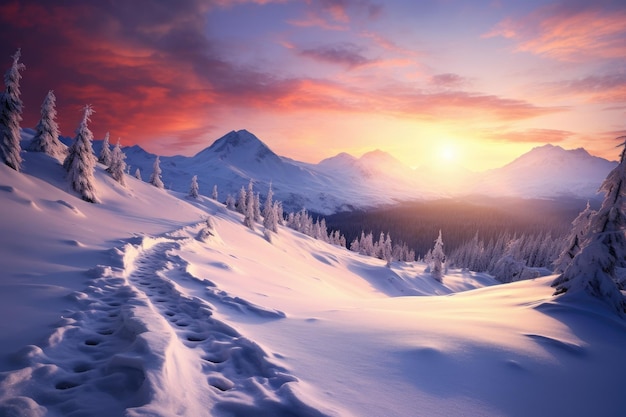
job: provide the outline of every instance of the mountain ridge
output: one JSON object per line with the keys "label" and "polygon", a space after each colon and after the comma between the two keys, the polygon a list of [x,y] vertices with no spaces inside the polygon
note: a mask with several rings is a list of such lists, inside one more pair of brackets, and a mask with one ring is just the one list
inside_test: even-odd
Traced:
{"label": "mountain ridge", "polygon": [[[230,131],[193,156],[160,156],[163,180],[167,187],[179,191],[188,191],[192,175],[198,175],[201,194],[210,195],[215,184],[218,188],[219,200],[224,201],[228,193],[235,196],[240,188],[253,181],[256,191],[265,196],[271,182],[275,198],[282,201],[286,211],[298,211],[303,208],[322,214],[381,206],[404,201],[421,200],[468,195],[511,196],[534,198],[546,198],[564,195],[593,199],[601,183],[615,163],[590,154],[582,148],[567,150],[557,145],[548,144],[536,147],[502,167],[478,173],[452,166],[427,166],[411,169],[387,152],[378,149],[367,152],[359,157],[343,152],[314,164],[299,161],[278,155],[259,138],[246,129]],[[151,174],[155,156],[137,145],[124,148],[131,173],[138,167],[144,180]],[[97,154],[101,147],[101,141],[94,141],[94,148]]]}

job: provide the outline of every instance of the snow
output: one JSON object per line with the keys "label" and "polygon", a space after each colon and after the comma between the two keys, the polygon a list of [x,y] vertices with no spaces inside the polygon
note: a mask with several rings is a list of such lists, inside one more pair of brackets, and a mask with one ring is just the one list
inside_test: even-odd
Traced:
{"label": "snow", "polygon": [[377,416],[612,416],[624,414],[622,379],[626,371],[626,322],[592,297],[562,301],[551,294],[554,276],[501,285],[488,275],[450,269],[438,284],[420,263],[394,263],[387,269],[384,261],[359,255],[281,227],[269,244],[258,224],[254,231],[243,226],[243,216],[203,196],[191,200],[183,193],[159,189],[127,175],[125,188],[113,180],[100,164],[94,174],[101,204],[88,204],[70,189],[59,160],[40,153],[25,153],[22,174],[0,165],[0,191],[3,271],[0,285],[0,416]]}
{"label": "snow", "polygon": [[[252,179],[256,190],[265,196],[271,182],[277,199],[282,201],[287,212],[297,212],[304,208],[312,212],[327,214],[348,210],[374,207],[408,201],[470,195],[511,196],[530,198],[551,198],[561,195],[589,198],[595,198],[598,185],[616,163],[592,156],[582,149],[566,150],[558,146],[548,145],[536,148],[504,167],[481,173],[470,172],[459,165],[433,160],[427,165],[413,170],[386,152],[379,150],[368,152],[358,158],[344,152],[315,164],[300,162],[278,155],[251,132],[240,130],[230,132],[216,140],[213,144],[192,157],[178,156],[160,158],[165,187],[181,192],[187,192],[191,178],[197,174],[201,192],[207,195],[217,184],[221,202],[225,201],[228,194],[236,196],[239,189]],[[139,167],[144,177],[148,179],[155,157],[137,146],[124,148],[133,173]],[[95,141],[94,148],[99,153],[102,141]]]}

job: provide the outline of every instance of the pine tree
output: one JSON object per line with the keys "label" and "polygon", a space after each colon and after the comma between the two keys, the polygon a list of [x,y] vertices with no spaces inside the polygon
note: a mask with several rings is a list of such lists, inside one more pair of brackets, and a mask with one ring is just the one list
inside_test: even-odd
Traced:
{"label": "pine tree", "polygon": [[264,228],[272,232],[276,233],[278,224],[276,208],[277,208],[274,204],[273,199],[273,195],[271,183],[270,184],[268,193],[264,203],[263,216],[263,224]]}
{"label": "pine tree", "polygon": [[82,199],[88,202],[94,203],[98,202],[95,185],[95,179],[94,174],[96,163],[96,158],[93,153],[92,144],[93,135],[87,126],[91,116],[94,112],[90,105],[85,106],[82,119],[76,131],[76,137],[64,162],[64,166],[68,172],[68,177],[73,189],[80,194]]}
{"label": "pine tree", "polygon": [[581,240],[585,237],[589,230],[591,220],[596,213],[595,211],[591,209],[588,200],[586,207],[572,222],[572,228],[566,239],[566,246],[561,253],[559,257],[555,262],[555,266],[554,271],[560,273],[564,272],[574,258],[581,250]]}
{"label": "pine tree", "polygon": [[626,260],[626,214],[624,210],[626,199],[626,135],[617,139],[625,141],[619,146],[625,147],[622,151],[619,165],[610,172],[599,189],[606,193],[600,210],[591,218],[589,230],[583,241],[580,251],[565,270],[552,284],[556,289],[554,295],[573,295],[583,292],[598,298],[605,302],[621,315],[626,315],[626,301],[618,286],[617,267],[623,267]]}
{"label": "pine tree", "polygon": [[212,195],[212,199],[216,201],[218,201],[218,189],[217,185],[215,185],[213,186]]}
{"label": "pine tree", "polygon": [[141,173],[140,168],[137,168],[135,172],[135,175],[134,175],[138,180],[142,181]]}
{"label": "pine tree", "polygon": [[253,189],[253,184],[251,180],[248,185],[248,189],[246,193],[246,200],[244,218],[244,224],[252,230],[254,230],[255,204],[255,197]]}
{"label": "pine tree", "polygon": [[197,180],[197,174],[192,177],[189,194],[189,197],[196,199],[199,197],[199,186]]}
{"label": "pine tree", "polygon": [[157,156],[154,163],[153,167],[153,171],[148,182],[158,188],[163,189],[164,185],[161,179],[161,175],[160,160],[159,156]]}
{"label": "pine tree", "polygon": [[390,233],[387,233],[386,237],[383,244],[382,252],[383,258],[386,262],[386,266],[390,268],[393,260],[393,250],[392,243],[390,235]]}
{"label": "pine tree", "polygon": [[20,140],[20,123],[22,120],[22,115],[23,104],[20,97],[21,93],[19,83],[21,76],[20,71],[25,69],[24,64],[18,62],[22,52],[19,48],[13,56],[13,64],[4,76],[5,92],[0,95],[0,155],[5,164],[16,171],[20,171],[22,162]]}
{"label": "pine tree", "polygon": [[111,161],[112,153],[111,154],[109,139],[110,141],[110,135],[108,131],[105,135],[102,145],[102,147],[101,151],[99,155],[98,161],[106,166],[110,166],[111,165]]}
{"label": "pine tree", "polygon": [[236,210],[236,206],[235,208],[236,203],[235,198],[230,194],[228,194],[225,201],[227,209],[232,210]]}
{"label": "pine tree", "polygon": [[125,187],[126,186],[125,181],[126,161],[125,163],[126,156],[122,150],[121,151],[120,140],[118,139],[117,143],[112,152],[110,156],[110,166],[106,169],[116,181],[120,184]]}
{"label": "pine tree", "polygon": [[239,192],[237,201],[236,205],[236,209],[239,213],[244,214],[245,214],[246,210],[246,200],[247,202],[246,195],[246,191],[243,185]]}
{"label": "pine tree", "polygon": [[65,156],[67,151],[67,147],[59,141],[59,129],[56,120],[57,113],[56,108],[56,97],[51,89],[47,94],[41,106],[41,118],[36,127],[36,133],[28,148],[29,151],[38,152],[43,152],[50,156],[57,157]]}
{"label": "pine tree", "polygon": [[440,229],[438,237],[435,241],[434,247],[431,253],[432,259],[432,263],[431,274],[437,281],[442,282],[444,272],[445,254],[443,249],[444,243],[443,243],[441,230]]}
{"label": "pine tree", "polygon": [[260,194],[256,193],[254,196],[253,214],[255,222],[256,221],[260,221],[261,219],[260,198]]}

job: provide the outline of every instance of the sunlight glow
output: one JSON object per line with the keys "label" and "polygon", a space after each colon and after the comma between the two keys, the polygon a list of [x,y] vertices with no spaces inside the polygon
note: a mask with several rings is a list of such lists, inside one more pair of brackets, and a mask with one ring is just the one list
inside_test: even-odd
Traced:
{"label": "sunlight glow", "polygon": [[449,143],[445,143],[440,147],[439,151],[439,155],[440,159],[444,162],[450,163],[455,161],[457,158],[457,151],[455,147],[451,144]]}

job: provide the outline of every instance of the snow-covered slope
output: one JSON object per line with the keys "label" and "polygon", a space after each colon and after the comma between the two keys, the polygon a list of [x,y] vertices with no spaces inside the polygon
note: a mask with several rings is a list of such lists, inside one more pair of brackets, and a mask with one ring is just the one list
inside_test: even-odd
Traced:
{"label": "snow-covered slope", "polygon": [[497,195],[527,197],[556,197],[560,196],[589,197],[595,196],[600,185],[612,168],[617,164],[591,155],[582,148],[568,150],[550,144],[535,148],[503,167],[486,172],[479,177],[478,182],[474,187],[474,192],[490,195]]}
{"label": "snow-covered slope", "polygon": [[87,204],[69,190],[59,162],[44,155],[27,153],[23,174],[0,165],[1,255],[3,270],[0,281],[0,416],[278,416],[496,416],[612,416],[624,414],[620,379],[626,370],[626,323],[593,300],[584,299],[574,306],[561,303],[552,298],[551,277],[499,286],[489,276],[452,270],[438,283],[424,271],[424,265],[395,263],[387,269],[383,261],[354,254],[281,227],[269,244],[258,226],[255,231],[243,227],[241,216],[208,199],[188,200],[182,194],[158,189],[128,177],[128,189],[114,183],[100,165],[95,175],[102,204]]}

